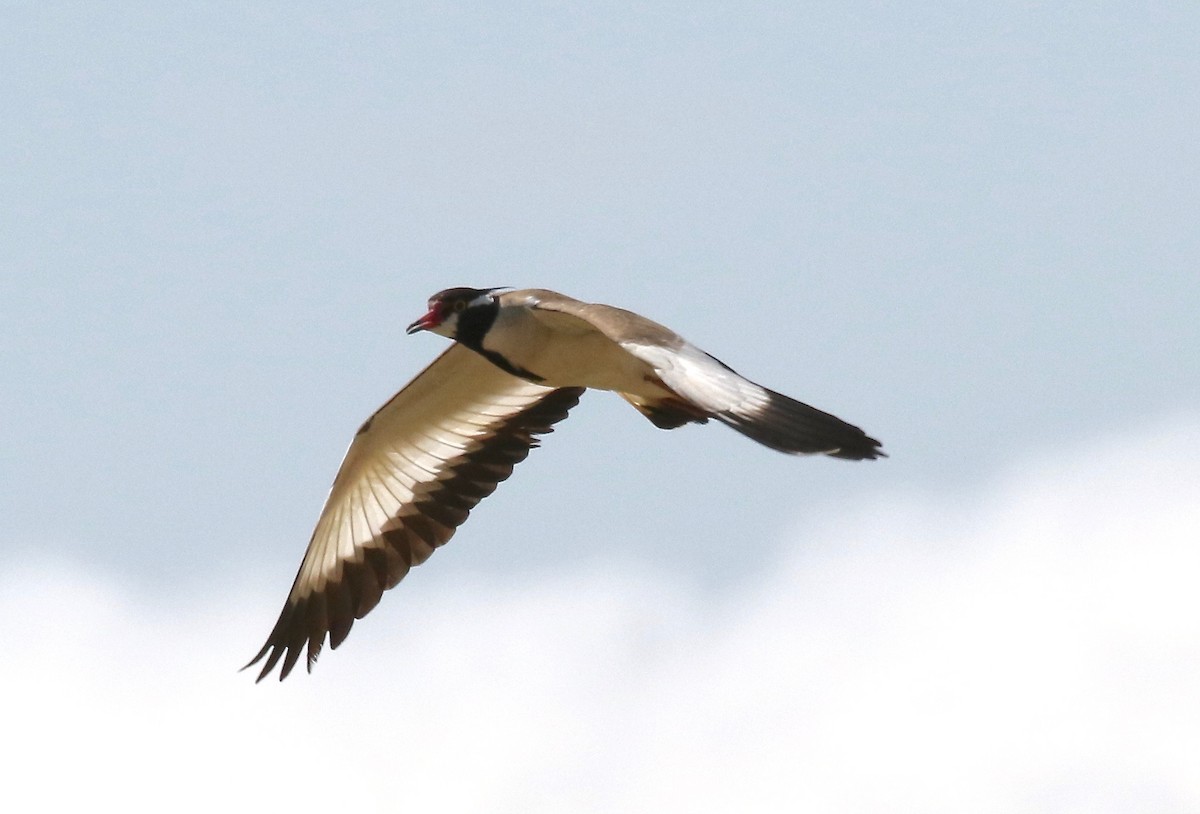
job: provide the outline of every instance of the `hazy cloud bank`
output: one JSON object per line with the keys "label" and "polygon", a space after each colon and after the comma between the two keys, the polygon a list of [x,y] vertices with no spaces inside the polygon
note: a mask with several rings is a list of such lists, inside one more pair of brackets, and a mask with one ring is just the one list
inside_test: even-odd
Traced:
{"label": "hazy cloud bank", "polygon": [[1180,419],[1082,449],[1057,450],[999,477],[988,491],[965,501],[929,496],[869,498],[805,521],[790,534],[787,559],[742,589],[712,597],[634,564],[531,576],[518,584],[488,578],[443,580],[430,565],[396,592],[312,675],[257,686],[233,669],[252,653],[277,612],[276,600],[223,584],[201,601],[158,606],[61,563],[46,561],[0,575],[0,615],[8,632],[1,679],[7,796],[25,811],[112,800],[130,809],[264,810],[577,811],[883,811],[1180,812],[1200,809],[1195,757],[1200,751],[1200,420]]}

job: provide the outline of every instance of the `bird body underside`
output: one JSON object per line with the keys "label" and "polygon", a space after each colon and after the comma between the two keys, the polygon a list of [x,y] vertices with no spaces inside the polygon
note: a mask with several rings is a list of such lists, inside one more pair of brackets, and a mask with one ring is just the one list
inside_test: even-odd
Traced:
{"label": "bird body underside", "polygon": [[878,444],[858,428],[827,413],[756,384],[669,329],[632,312],[610,306],[581,302],[550,291],[524,290],[501,294],[501,308],[495,327],[484,340],[484,349],[502,357],[549,387],[572,386],[615,391],[661,429],[673,429],[690,422],[703,423],[712,418],[773,449],[794,454],[823,454],[855,460],[878,457]]}
{"label": "bird body underside", "polygon": [[660,382],[653,367],[617,342],[574,317],[556,312],[521,309],[507,309],[500,312],[495,326],[483,343],[486,350],[500,354],[521,369],[533,374],[538,383],[550,387],[581,387],[626,393],[648,399],[669,397],[673,393]]}

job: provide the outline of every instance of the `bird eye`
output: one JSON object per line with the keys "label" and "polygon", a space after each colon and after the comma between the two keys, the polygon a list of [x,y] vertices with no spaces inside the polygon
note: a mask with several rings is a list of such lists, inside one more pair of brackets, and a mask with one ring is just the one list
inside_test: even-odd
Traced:
{"label": "bird eye", "polygon": [[464,300],[459,300],[454,303],[453,309],[456,313],[460,313],[467,309],[467,302]]}

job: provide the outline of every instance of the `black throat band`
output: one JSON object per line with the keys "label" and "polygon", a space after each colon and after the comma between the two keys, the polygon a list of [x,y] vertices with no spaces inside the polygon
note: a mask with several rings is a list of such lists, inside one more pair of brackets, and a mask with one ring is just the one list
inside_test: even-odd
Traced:
{"label": "black throat band", "polygon": [[497,367],[510,374],[534,383],[542,383],[544,379],[530,371],[513,364],[509,359],[496,351],[485,348],[483,344],[484,338],[495,322],[501,308],[497,300],[493,299],[486,304],[468,308],[459,315],[455,336],[455,340],[481,355]]}

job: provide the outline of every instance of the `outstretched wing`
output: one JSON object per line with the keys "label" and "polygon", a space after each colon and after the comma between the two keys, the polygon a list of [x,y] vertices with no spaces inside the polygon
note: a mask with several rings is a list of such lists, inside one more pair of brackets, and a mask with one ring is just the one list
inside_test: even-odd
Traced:
{"label": "outstretched wing", "polygon": [[582,388],[547,388],[510,375],[458,343],[446,351],[362,425],[342,462],[282,612],[265,644],[247,667],[267,659],[257,680],[261,681],[282,659],[280,681],[287,676],[305,651],[310,672],[327,636],[334,649],[346,638],[355,619],[363,618],[379,601],[382,592],[395,586],[411,568],[425,561],[466,519],[470,510],[508,476],[538,443],[536,435],[547,433],[577,404]]}
{"label": "outstretched wing", "polygon": [[656,403],[630,394],[622,394],[660,428],[673,428],[688,422],[714,418],[769,448],[792,454],[822,454],[856,461],[884,457],[880,443],[856,426],[830,414],[750,381],[711,355],[661,325],[632,312],[610,306],[583,302],[551,292],[531,289],[502,295],[528,304],[539,318],[552,322],[559,331],[571,330],[570,321],[575,321],[577,331],[589,328],[598,331],[651,368],[659,381],[679,398]]}

